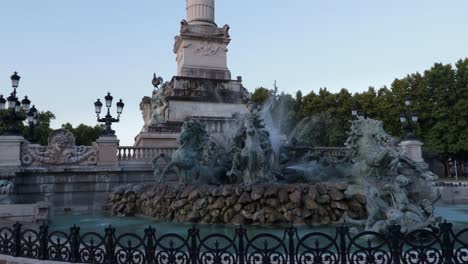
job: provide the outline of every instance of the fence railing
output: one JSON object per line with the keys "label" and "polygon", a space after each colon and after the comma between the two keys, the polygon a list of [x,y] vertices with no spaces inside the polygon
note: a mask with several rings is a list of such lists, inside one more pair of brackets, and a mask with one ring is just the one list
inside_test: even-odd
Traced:
{"label": "fence railing", "polygon": [[79,227],[74,226],[67,232],[56,231],[50,232],[48,226],[44,225],[37,230],[23,229],[21,224],[16,224],[11,228],[6,227],[0,228],[0,254],[44,260],[49,260],[76,263],[101,263],[112,264],[116,263],[149,264],[309,264],[321,263],[340,264],[350,263],[354,264],[375,263],[385,264],[396,263],[468,263],[468,228],[455,234],[450,223],[445,223],[431,230],[418,230],[405,234],[400,233],[400,226],[393,226],[387,235],[371,232],[352,234],[347,227],[337,227],[334,234],[316,232],[312,229],[308,232],[299,232],[293,227],[285,229],[281,235],[266,233],[252,235],[243,227],[237,228],[232,235],[213,233],[203,236],[196,227],[189,229],[186,235],[171,233],[162,233],[149,226],[141,236],[133,233],[116,234],[116,229],[110,226],[101,234],[95,232],[81,233]]}
{"label": "fence railing", "polygon": [[141,147],[130,147],[124,146],[122,147],[118,147],[118,153],[117,153],[119,162],[120,161],[137,160],[145,160],[149,161],[163,153],[169,157],[171,157],[173,152],[177,149],[175,148],[163,148]]}

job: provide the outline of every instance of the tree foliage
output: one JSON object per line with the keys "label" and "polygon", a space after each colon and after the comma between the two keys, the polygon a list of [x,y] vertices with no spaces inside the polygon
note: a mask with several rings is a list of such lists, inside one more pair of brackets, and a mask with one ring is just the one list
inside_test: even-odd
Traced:
{"label": "tree foliage", "polygon": [[269,98],[271,94],[271,91],[266,88],[262,87],[257,87],[252,95],[251,99],[254,103],[258,104],[262,104],[266,103]]}
{"label": "tree foliage", "polygon": [[61,127],[70,131],[74,134],[76,141],[76,145],[91,145],[101,135],[104,130],[104,126],[102,125],[95,125],[94,127],[83,124],[81,124],[74,128],[70,123],[66,123]]}
{"label": "tree foliage", "polygon": [[[320,88],[317,92],[313,91],[305,95],[299,90],[294,97],[283,94],[277,97],[277,101],[283,101],[288,103],[278,103],[287,106],[289,110],[282,109],[283,116],[276,115],[277,119],[286,124],[281,126],[284,134],[302,135],[302,140],[306,143],[317,146],[343,146],[346,138],[353,105],[357,106],[359,110],[371,118],[382,120],[386,131],[397,137],[403,137],[405,133],[399,120],[400,114],[405,111],[404,101],[406,96],[411,96],[413,102],[410,108],[410,113],[416,113],[419,119],[415,128],[415,135],[424,142],[424,149],[425,153],[445,159],[450,156],[455,159],[463,159],[468,154],[468,58],[460,60],[453,65],[438,63],[422,73],[414,73],[393,81],[389,87],[385,86],[378,89],[370,86],[366,91],[352,94],[345,88],[336,93],[332,93],[325,88]],[[291,122],[298,123],[304,127],[304,121],[313,127],[313,131],[304,132],[298,127],[294,128]],[[268,91],[265,87],[255,91],[256,98],[264,98]]]}

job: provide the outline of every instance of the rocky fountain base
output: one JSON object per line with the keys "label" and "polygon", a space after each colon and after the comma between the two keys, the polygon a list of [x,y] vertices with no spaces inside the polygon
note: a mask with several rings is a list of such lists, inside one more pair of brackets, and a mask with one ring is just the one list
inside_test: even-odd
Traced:
{"label": "rocky fountain base", "polygon": [[128,185],[117,188],[111,195],[108,208],[114,215],[121,216],[144,215],[163,221],[169,221],[203,223],[238,224],[279,224],[283,223],[304,224],[320,224],[343,223],[345,213],[352,219],[367,219],[365,195],[359,194],[347,194],[348,185],[344,183],[329,183],[327,184],[287,184],[227,185],[223,186],[199,185],[182,185],[160,184],[148,186],[139,185],[135,186]]}

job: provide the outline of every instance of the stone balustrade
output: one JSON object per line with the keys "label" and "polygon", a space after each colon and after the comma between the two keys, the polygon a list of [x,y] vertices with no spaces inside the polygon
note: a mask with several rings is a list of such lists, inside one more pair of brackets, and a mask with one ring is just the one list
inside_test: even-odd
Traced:
{"label": "stone balustrade", "polygon": [[117,148],[117,156],[119,161],[145,160],[150,161],[154,158],[164,153],[166,156],[171,157],[173,152],[175,151],[175,148],[167,148],[145,147],[135,147],[123,146]]}

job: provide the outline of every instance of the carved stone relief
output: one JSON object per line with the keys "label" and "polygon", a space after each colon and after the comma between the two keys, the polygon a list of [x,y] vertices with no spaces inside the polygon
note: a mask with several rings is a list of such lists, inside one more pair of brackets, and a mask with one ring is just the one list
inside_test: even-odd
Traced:
{"label": "carved stone relief", "polygon": [[32,165],[93,165],[97,163],[97,146],[75,146],[75,137],[71,132],[65,129],[59,129],[54,131],[53,131],[49,137],[47,146],[39,146],[39,147],[27,144],[24,144],[22,148],[22,155],[21,157],[23,165],[27,166]]}
{"label": "carved stone relief", "polygon": [[226,47],[225,49],[222,44],[214,43],[206,41],[203,42],[194,48],[194,54],[197,54],[203,56],[215,56],[223,54],[221,53],[227,51]]}

